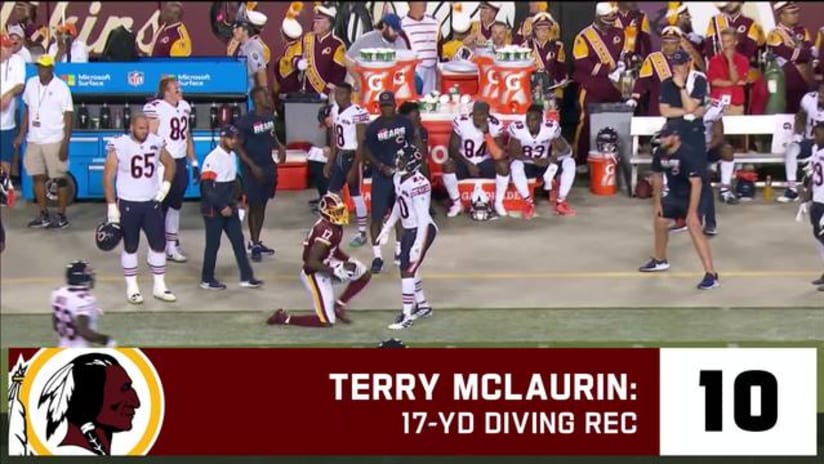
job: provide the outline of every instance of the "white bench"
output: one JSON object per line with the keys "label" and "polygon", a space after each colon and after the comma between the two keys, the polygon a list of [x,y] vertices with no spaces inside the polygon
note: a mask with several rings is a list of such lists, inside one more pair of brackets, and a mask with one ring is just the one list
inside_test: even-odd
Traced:
{"label": "white bench", "polygon": [[[772,135],[773,139],[770,153],[759,153],[752,151],[735,153],[735,164],[784,164],[784,151],[792,136],[794,114],[780,114],[778,115],[755,115],[723,116],[725,135]],[[665,122],[665,117],[633,117],[631,123],[632,149],[630,161],[632,168],[631,179],[633,192],[638,181],[639,166],[652,163],[652,155],[639,153],[640,146],[639,137],[652,136],[661,129]],[[786,186],[786,182],[773,182],[773,186],[780,187]],[[765,182],[757,182],[756,186],[763,186]]]}

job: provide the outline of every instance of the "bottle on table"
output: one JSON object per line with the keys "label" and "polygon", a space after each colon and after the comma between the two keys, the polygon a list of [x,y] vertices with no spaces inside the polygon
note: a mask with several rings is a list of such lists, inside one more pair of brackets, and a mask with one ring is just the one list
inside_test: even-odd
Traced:
{"label": "bottle on table", "polygon": [[770,202],[774,201],[774,189],[772,183],[772,179],[769,174],[766,178],[763,194],[765,201]]}
{"label": "bottle on table", "polygon": [[189,119],[188,121],[190,130],[194,130],[197,126],[197,119],[196,108],[193,102],[190,106],[191,111],[189,115]]}
{"label": "bottle on table", "polygon": [[89,111],[85,103],[81,103],[80,108],[78,112],[78,124],[80,129],[88,129],[89,127],[90,119],[89,115]]}
{"label": "bottle on table", "polygon": [[105,101],[100,110],[99,118],[100,122],[100,129],[111,129],[111,114],[110,109]]}
{"label": "bottle on table", "polygon": [[125,132],[128,132],[130,126],[131,120],[131,111],[130,106],[127,102],[124,106],[122,116],[123,122],[122,124]]}

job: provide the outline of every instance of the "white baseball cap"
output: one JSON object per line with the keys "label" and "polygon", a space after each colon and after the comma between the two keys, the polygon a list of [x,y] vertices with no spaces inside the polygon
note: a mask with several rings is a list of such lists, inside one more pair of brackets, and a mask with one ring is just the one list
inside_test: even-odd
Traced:
{"label": "white baseball cap", "polygon": [[596,5],[596,16],[606,16],[617,12],[617,7],[613,5],[609,2],[598,2]]}

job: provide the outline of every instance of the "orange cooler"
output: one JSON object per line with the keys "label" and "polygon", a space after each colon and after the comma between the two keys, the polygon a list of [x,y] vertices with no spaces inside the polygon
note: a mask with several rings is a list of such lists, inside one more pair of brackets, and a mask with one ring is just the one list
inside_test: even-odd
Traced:
{"label": "orange cooler", "polygon": [[391,89],[395,93],[396,103],[399,105],[408,100],[417,100],[419,96],[415,84],[415,69],[420,60],[418,60],[414,52],[399,50],[397,53],[397,63],[393,69],[394,76],[393,77]]}
{"label": "orange cooler", "polygon": [[590,189],[593,194],[603,196],[611,196],[617,194],[617,178],[616,176],[617,162],[616,158],[611,154],[606,154],[594,151],[590,151],[588,159],[590,171]]}
{"label": "orange cooler", "polygon": [[[389,64],[385,67],[372,67],[356,66],[355,70],[359,78],[359,93],[358,104],[367,110],[370,114],[379,114],[379,109],[378,98],[381,92],[388,90],[394,90],[394,80],[395,66]],[[414,73],[412,77],[414,87]]]}
{"label": "orange cooler", "polygon": [[478,94],[479,87],[478,74],[474,73],[453,73],[448,71],[444,71],[440,73],[441,81],[440,91],[444,94],[448,94],[454,86],[457,86],[461,95],[469,95],[473,96]]}
{"label": "orange cooler", "polygon": [[496,104],[498,113],[505,114],[524,114],[532,103],[530,88],[531,88],[530,78],[535,66],[511,65],[500,63],[493,66],[495,72],[494,76],[498,79],[497,99],[493,100]]}

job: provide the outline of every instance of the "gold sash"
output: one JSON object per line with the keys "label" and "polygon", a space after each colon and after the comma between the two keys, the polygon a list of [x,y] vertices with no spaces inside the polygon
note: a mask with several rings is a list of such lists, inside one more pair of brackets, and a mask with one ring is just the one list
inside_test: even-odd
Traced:
{"label": "gold sash", "polygon": [[[782,41],[786,46],[794,49],[803,47],[803,43],[799,44],[793,36],[793,31],[787,29],[779,25],[774,31],[781,37]],[[810,63],[801,63],[791,62],[797,69],[799,73],[808,85],[812,85],[815,80],[813,71]]]}
{"label": "gold sash", "polygon": [[316,93],[324,93],[327,83],[319,73],[315,61],[315,36],[313,33],[309,33],[304,36],[304,55],[308,62],[308,66],[305,72],[305,75]]}
{"label": "gold sash", "polygon": [[616,68],[616,63],[609,50],[594,27],[590,26],[583,31],[583,34],[589,43],[591,48],[595,51],[601,63],[608,65],[610,72]]}
{"label": "gold sash", "polygon": [[650,60],[659,78],[659,81],[662,82],[668,78],[672,76],[671,70],[666,58],[661,52],[655,52],[649,55]]}

